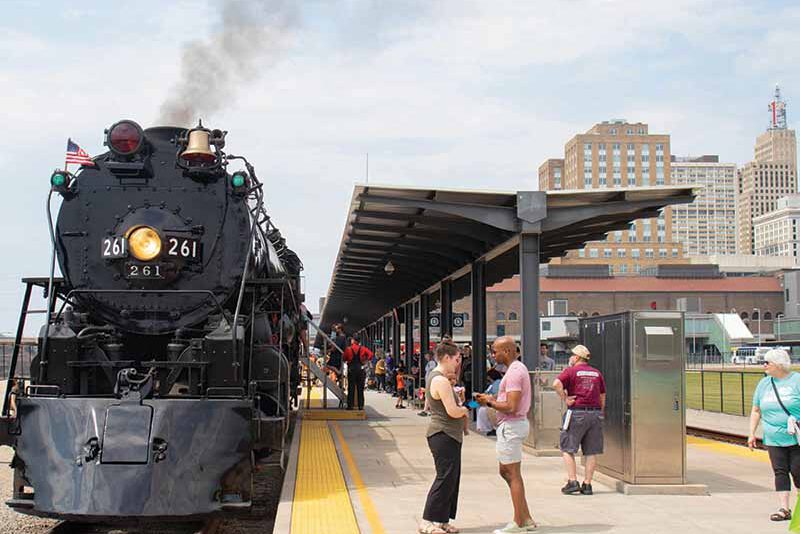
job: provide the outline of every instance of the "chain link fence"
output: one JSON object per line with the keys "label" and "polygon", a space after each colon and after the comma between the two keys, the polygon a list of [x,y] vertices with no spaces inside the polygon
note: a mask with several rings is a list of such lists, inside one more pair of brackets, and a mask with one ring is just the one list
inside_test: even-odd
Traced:
{"label": "chain link fence", "polygon": [[686,370],[686,408],[744,416],[749,415],[751,409],[753,394],[759,382],[764,376],[763,372],[751,371],[719,370]]}

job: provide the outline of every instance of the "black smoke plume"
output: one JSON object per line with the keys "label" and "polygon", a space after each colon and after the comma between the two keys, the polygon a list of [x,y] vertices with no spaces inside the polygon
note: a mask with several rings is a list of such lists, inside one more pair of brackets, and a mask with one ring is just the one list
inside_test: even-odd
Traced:
{"label": "black smoke plume", "polygon": [[233,100],[240,84],[255,80],[262,71],[276,62],[298,20],[297,4],[289,0],[225,0],[212,3],[220,6],[221,25],[208,38],[187,43],[184,48],[181,65],[181,78],[160,108],[160,125],[191,126],[201,117],[211,116]]}

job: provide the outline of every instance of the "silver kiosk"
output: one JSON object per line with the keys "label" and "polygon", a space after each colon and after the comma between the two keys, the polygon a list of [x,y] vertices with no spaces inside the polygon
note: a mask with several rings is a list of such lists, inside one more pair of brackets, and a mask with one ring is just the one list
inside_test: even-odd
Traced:
{"label": "silver kiosk", "polygon": [[640,311],[587,318],[581,320],[581,341],[591,352],[591,365],[600,369],[605,378],[607,395],[604,427],[605,451],[598,459],[598,470],[628,484],[641,485],[686,485],[686,440],[684,398],[684,324],[682,312],[666,311]]}

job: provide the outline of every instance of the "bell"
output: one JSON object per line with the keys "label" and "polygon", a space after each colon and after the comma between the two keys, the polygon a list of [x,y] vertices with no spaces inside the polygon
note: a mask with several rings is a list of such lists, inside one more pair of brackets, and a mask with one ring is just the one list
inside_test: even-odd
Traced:
{"label": "bell", "polygon": [[188,137],[187,148],[182,152],[180,157],[188,162],[195,164],[211,164],[216,160],[216,156],[210,147],[209,136],[209,131],[205,129],[197,128],[189,132]]}

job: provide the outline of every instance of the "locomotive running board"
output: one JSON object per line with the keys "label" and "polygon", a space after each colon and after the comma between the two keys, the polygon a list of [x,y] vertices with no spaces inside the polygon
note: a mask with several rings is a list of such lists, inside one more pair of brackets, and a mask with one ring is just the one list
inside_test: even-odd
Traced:
{"label": "locomotive running board", "polygon": [[346,395],[336,383],[331,381],[323,370],[315,363],[310,361],[308,357],[301,357],[300,360],[313,373],[316,378],[320,380],[325,388],[326,388],[336,396],[341,403],[345,403],[347,399]]}

